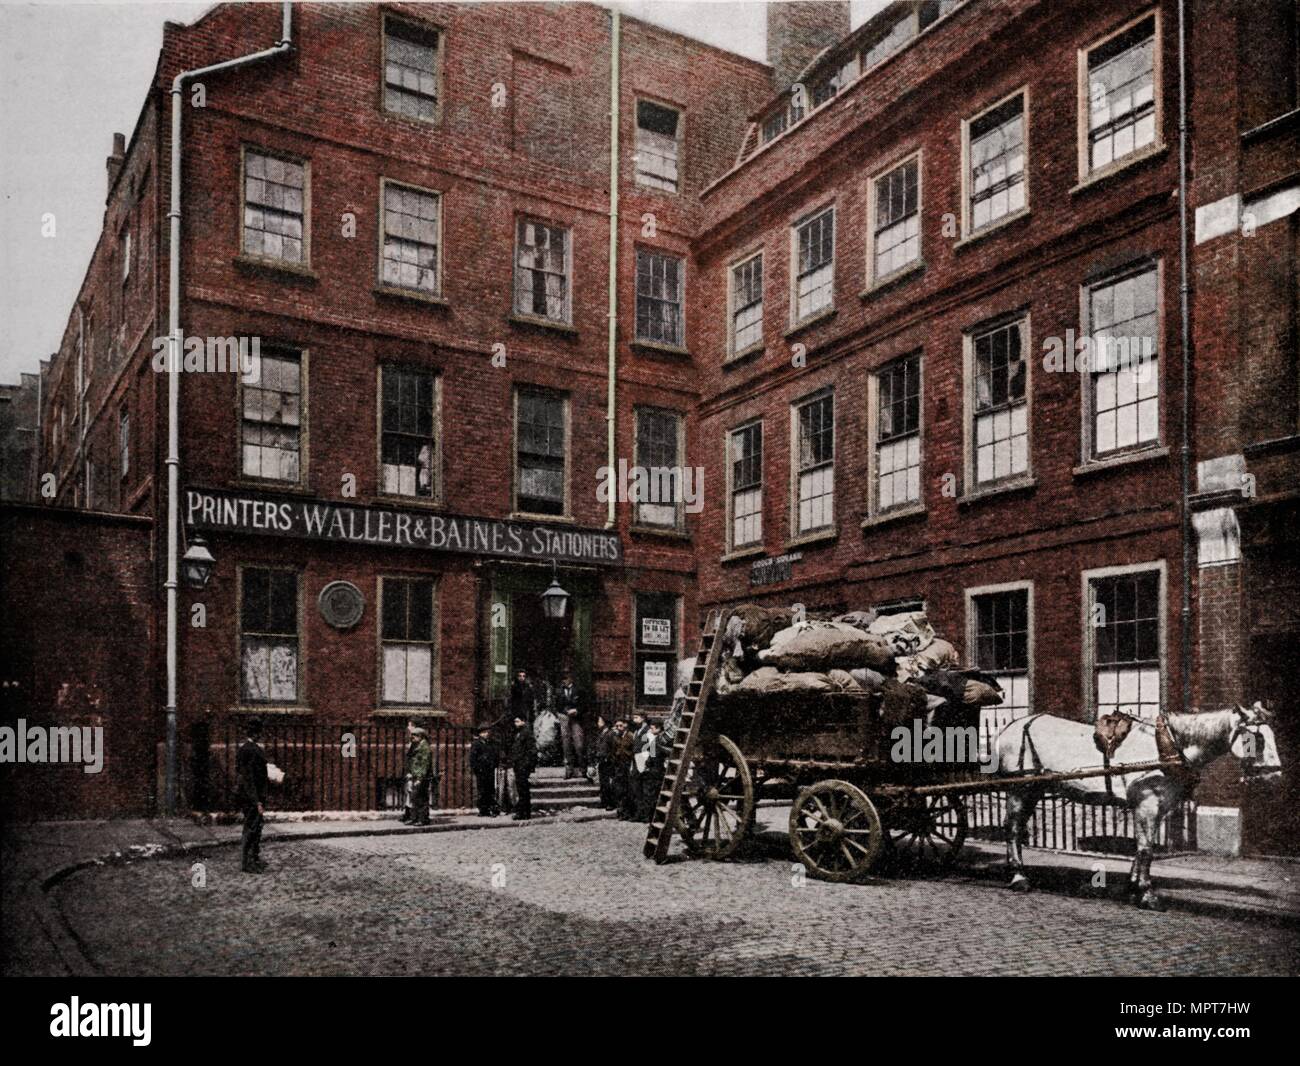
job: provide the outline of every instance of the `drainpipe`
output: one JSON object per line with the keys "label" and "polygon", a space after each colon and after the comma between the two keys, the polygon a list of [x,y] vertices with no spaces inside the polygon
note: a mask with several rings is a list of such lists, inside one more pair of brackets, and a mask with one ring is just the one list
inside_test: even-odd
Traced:
{"label": "drainpipe", "polygon": [[1190,324],[1188,165],[1188,134],[1185,0],[1178,0],[1179,113],[1179,166],[1180,300],[1182,365],[1182,398],[1180,517],[1182,554],[1181,611],[1181,654],[1180,658],[1183,713],[1190,713],[1192,706],[1191,676],[1192,670],[1192,573],[1193,557],[1189,502],[1191,487],[1191,404],[1192,342]]}
{"label": "drainpipe", "polygon": [[[619,10],[615,8],[611,12],[610,148],[609,244],[608,287],[607,414],[607,465],[611,478],[616,467],[616,423],[617,323],[618,318],[617,275],[619,235],[619,142],[621,111],[619,87],[621,27]],[[616,524],[616,494],[610,490],[605,528],[612,529]]]}
{"label": "drainpipe", "polygon": [[169,255],[168,431],[167,477],[168,485],[166,607],[166,739],[164,813],[170,817],[176,814],[177,758],[177,661],[179,518],[179,423],[180,365],[183,337],[180,319],[180,292],[182,173],[182,123],[185,84],[201,77],[221,73],[289,52],[292,48],[290,3],[286,0],[282,6],[282,30],[280,38],[273,47],[240,57],[176,74],[171,87],[171,193]]}

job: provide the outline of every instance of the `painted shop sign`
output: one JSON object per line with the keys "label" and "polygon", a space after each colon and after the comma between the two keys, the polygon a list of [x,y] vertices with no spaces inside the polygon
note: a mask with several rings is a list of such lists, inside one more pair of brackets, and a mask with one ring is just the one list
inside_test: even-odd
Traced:
{"label": "painted shop sign", "polygon": [[802,560],[802,552],[793,552],[770,558],[756,560],[751,564],[750,575],[750,586],[761,586],[779,583],[790,580],[792,576],[792,563]]}
{"label": "painted shop sign", "polygon": [[423,549],[453,553],[548,561],[614,565],[623,563],[622,542],[616,533],[540,523],[423,512],[204,489],[188,489],[184,499],[186,524],[195,530],[272,535],[325,541]]}

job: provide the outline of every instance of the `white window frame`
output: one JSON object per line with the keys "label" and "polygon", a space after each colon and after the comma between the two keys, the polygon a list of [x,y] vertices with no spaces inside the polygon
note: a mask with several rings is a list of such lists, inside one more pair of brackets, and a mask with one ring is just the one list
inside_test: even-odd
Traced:
{"label": "white window frame", "polygon": [[[994,231],[1028,214],[1032,207],[1030,190],[1032,166],[1030,132],[1030,91],[1027,84],[1008,93],[961,122],[961,219],[963,239],[974,238]],[[986,223],[978,228],[974,228],[971,207],[972,188],[971,177],[971,128],[979,120],[1017,97],[1021,98],[1022,146],[1023,163],[1021,172],[1024,201],[1022,206]]]}
{"label": "white window frame", "polygon": [[[633,343],[675,351],[685,351],[687,338],[687,317],[686,299],[687,295],[686,256],[680,253],[662,248],[643,245],[636,245],[634,250],[633,265]],[[675,261],[678,268],[678,297],[680,336],[677,343],[640,336],[639,301],[641,297],[639,290],[639,263],[642,254]]]}
{"label": "white window frame", "polygon": [[[963,484],[966,496],[1012,488],[1034,480],[1033,446],[1033,353],[1031,312],[1026,309],[984,320],[963,333],[963,361],[964,401],[963,407],[964,471]],[[976,368],[975,347],[977,338],[1012,325],[1019,325],[1021,334],[1021,354],[1025,367],[1024,401],[1026,424],[1026,469],[1022,472],[984,481],[978,480],[978,460],[976,440]]]}
{"label": "white window frame", "polygon": [[[573,230],[571,226],[535,215],[521,214],[515,216],[514,254],[512,267],[511,313],[515,317],[550,325],[572,325],[573,287]],[[563,232],[565,242],[563,275],[564,281],[563,312],[559,318],[519,309],[518,304],[520,279],[524,269],[519,262],[523,227],[529,224]]]}
{"label": "white window frame", "polygon": [[[412,298],[441,301],[444,288],[444,233],[445,197],[441,191],[381,177],[379,186],[377,238],[376,286],[382,291]],[[389,186],[433,198],[437,206],[437,244],[435,266],[435,287],[432,291],[416,287],[410,287],[384,280],[384,258],[386,200],[386,193]]]}
{"label": "white window frame", "polygon": [[682,411],[653,405],[635,405],[633,411],[633,457],[635,465],[640,465],[640,455],[641,415],[646,414],[672,417],[676,424],[676,471],[673,482],[677,487],[677,496],[674,508],[674,518],[672,523],[657,523],[646,521],[641,514],[642,501],[633,504],[632,524],[634,528],[663,532],[683,532],[685,528],[685,501],[681,493],[682,486],[679,478],[685,470],[685,416]]}
{"label": "white window frame", "polygon": [[[766,266],[763,249],[759,248],[751,251],[728,263],[727,268],[727,358],[731,359],[762,349],[765,345],[764,315],[766,310]],[[738,347],[736,340],[735,317],[739,309],[736,302],[736,272],[757,259],[761,278],[759,304],[759,339],[743,347]]]}
{"label": "white window frame", "polygon": [[[1154,7],[1134,17],[1104,36],[1078,49],[1077,100],[1078,128],[1078,178],[1080,183],[1100,179],[1126,168],[1164,150],[1164,136],[1162,18],[1160,8]],[[1153,142],[1095,169],[1091,168],[1091,100],[1089,78],[1091,54],[1117,37],[1129,31],[1148,18],[1153,19],[1153,59],[1152,74],[1155,131]]]}
{"label": "white window frame", "polygon": [[[867,224],[866,275],[868,289],[887,283],[924,267],[924,228],[922,223],[924,208],[923,151],[919,148],[909,152],[877,170],[869,177],[867,185]],[[914,161],[917,172],[917,194],[918,250],[915,258],[887,273],[879,273],[876,268],[878,184],[896,171]]]}
{"label": "white window frame", "polygon": [[[833,535],[838,527],[838,513],[836,509],[836,465],[838,448],[836,419],[837,413],[833,386],[827,386],[792,402],[790,406],[790,449],[789,539],[791,543]],[[805,529],[801,527],[800,514],[801,507],[800,480],[804,472],[800,465],[801,438],[800,433],[800,419],[804,409],[828,399],[831,404],[831,459],[829,463],[817,464],[809,470],[831,469],[831,522]]]}
{"label": "white window frame", "polygon": [[[727,554],[759,552],[763,550],[767,531],[764,526],[765,506],[765,486],[766,438],[763,419],[753,418],[726,430],[723,439],[726,480],[726,532],[725,541]],[[760,448],[758,494],[759,535],[755,540],[737,544],[734,539],[734,515],[733,454],[732,441],[735,436],[755,426],[759,427]]]}
{"label": "white window frame", "polygon": [[[306,683],[307,629],[305,611],[305,572],[301,569],[289,566],[259,563],[237,564],[236,571],[235,638],[235,661],[237,704],[240,709],[274,710],[278,708],[299,709],[307,704]],[[242,614],[244,574],[250,570],[261,570],[291,573],[295,576],[296,629],[295,633],[297,653],[296,660],[295,695],[292,701],[274,700],[260,701],[252,700],[245,696],[243,665],[244,661],[243,652],[245,633]],[[284,634],[262,634],[252,631],[254,636],[270,637],[285,636]]]}
{"label": "white window frame", "polygon": [[[441,694],[441,650],[440,646],[441,624],[440,603],[441,583],[438,575],[426,573],[385,572],[376,575],[376,622],[375,629],[377,653],[376,706],[380,712],[417,711],[423,714],[440,714]],[[384,638],[384,586],[387,581],[428,581],[431,585],[431,635],[429,641],[389,641]],[[385,699],[385,647],[387,643],[400,644],[427,644],[430,650],[430,696],[428,704]]]}
{"label": "white window frame", "polygon": [[1081,572],[1082,693],[1085,722],[1095,722],[1097,709],[1095,676],[1096,670],[1095,630],[1092,624],[1093,591],[1092,582],[1099,579],[1152,571],[1158,571],[1158,641],[1161,679],[1160,684],[1160,705],[1162,710],[1168,708],[1169,674],[1168,641],[1168,568],[1165,560],[1159,559],[1146,562],[1088,569]]}
{"label": "white window frame", "polygon": [[[426,126],[436,126],[441,123],[444,111],[446,32],[444,27],[415,18],[383,12],[380,21],[380,48],[381,60],[379,73],[378,98],[379,108],[382,114],[404,120],[420,123]],[[437,35],[437,44],[435,48],[435,87],[434,116],[427,118],[392,109],[387,106],[387,73],[388,27],[390,22],[405,26],[418,33],[428,33]]]}
{"label": "white window frame", "polygon": [[[521,382],[515,385],[512,395],[512,449],[511,453],[512,517],[541,521],[572,522],[571,488],[573,455],[571,399],[569,395],[545,386]],[[565,428],[564,442],[563,511],[559,515],[524,511],[520,509],[519,444],[519,402],[521,393],[544,394],[561,401]]]}
{"label": "white window frame", "polygon": [[[376,368],[376,495],[383,498],[402,501],[404,505],[440,505],[443,499],[443,477],[442,402],[443,385],[441,370],[437,367],[394,360],[383,360]],[[394,370],[427,373],[433,378],[432,402],[433,454],[431,464],[432,492],[430,496],[412,495],[384,490],[384,461],[383,456],[384,416],[383,379],[385,370]]]}
{"label": "white window frame", "polygon": [[[837,204],[832,201],[822,204],[802,214],[789,228],[790,255],[789,260],[789,290],[790,328],[815,320],[834,312],[836,305],[836,272],[838,253],[838,217]],[[830,299],[826,304],[803,315],[799,314],[799,246],[801,229],[822,217],[828,211],[831,215]]]}
{"label": "white window frame", "polygon": [[[239,254],[245,258],[290,271],[311,271],[311,215],[312,199],[311,160],[292,154],[250,143],[240,143],[238,241]],[[301,212],[302,228],[302,257],[297,261],[256,252],[249,252],[246,244],[247,228],[244,217],[247,206],[247,158],[250,152],[255,155],[301,166],[303,171],[302,208]]]}
{"label": "white window frame", "polygon": [[1143,258],[1085,281],[1080,287],[1080,336],[1091,337],[1091,294],[1094,289],[1151,270],[1156,272],[1156,372],[1158,376],[1157,391],[1157,438],[1153,440],[1095,455],[1094,372],[1090,369],[1080,374],[1082,427],[1080,464],[1085,467],[1102,465],[1149,452],[1158,452],[1166,447],[1166,390],[1164,386],[1167,378],[1165,335],[1165,275],[1163,258],[1151,260]]}
{"label": "white window frame", "polygon": [[[648,96],[634,96],[633,111],[633,177],[637,187],[668,195],[679,195],[683,192],[684,176],[684,140],[686,111],[684,107]],[[643,172],[640,167],[641,137],[642,128],[639,119],[640,106],[643,102],[676,113],[677,117],[673,160],[676,166],[675,186],[670,190],[659,185],[642,179]],[[647,177],[657,177],[646,172]],[[658,177],[659,182],[666,180]]]}
{"label": "white window frame", "polygon": [[243,435],[244,421],[243,412],[244,390],[249,387],[262,388],[262,380],[260,376],[257,382],[245,383],[242,375],[238,375],[235,392],[236,412],[236,479],[240,482],[262,486],[303,486],[307,485],[309,449],[309,350],[288,345],[275,345],[262,353],[263,359],[280,357],[295,353],[299,359],[299,388],[298,461],[299,477],[295,480],[279,478],[268,478],[244,473],[243,460],[244,439]]}
{"label": "white window frame", "polygon": [[[1031,579],[971,587],[964,590],[966,646],[972,665],[977,665],[977,614],[974,601],[981,597],[1022,591],[1026,593],[1027,655],[1026,679],[1027,683],[1027,716],[1034,714],[1036,660],[1034,583]],[[989,751],[991,739],[1003,725],[1017,718],[1002,714],[1002,705],[981,708],[980,722],[981,754]],[[986,723],[992,723],[991,737],[986,729]]]}
{"label": "white window frame", "polygon": [[[925,476],[926,454],[925,387],[926,361],[924,351],[918,349],[891,357],[872,369],[867,378],[868,476],[868,520],[923,512],[926,508],[926,481]],[[918,423],[916,432],[918,440],[918,496],[916,500],[882,509],[879,500],[879,395],[881,374],[903,360],[915,358],[918,364]]]}

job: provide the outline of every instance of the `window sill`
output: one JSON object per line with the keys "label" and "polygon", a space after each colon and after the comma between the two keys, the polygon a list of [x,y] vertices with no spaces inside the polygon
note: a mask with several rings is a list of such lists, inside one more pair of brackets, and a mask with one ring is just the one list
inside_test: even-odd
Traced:
{"label": "window sill", "polygon": [[511,313],[507,318],[509,323],[516,326],[546,330],[562,334],[575,339],[579,336],[579,331],[570,324],[546,318],[517,313]]}
{"label": "window sill", "polygon": [[957,502],[959,507],[975,504],[989,499],[1016,492],[1035,489],[1038,481],[1031,475],[984,486],[958,497]]}
{"label": "window sill", "polygon": [[410,301],[421,304],[444,308],[450,308],[450,302],[439,295],[427,293],[420,291],[378,284],[373,289],[375,295],[394,299]]}
{"label": "window sill", "polygon": [[441,511],[445,509],[445,503],[440,499],[436,499],[381,492],[376,492],[374,499],[379,503],[397,505],[432,511]]}
{"label": "window sill", "polygon": [[875,528],[911,518],[922,517],[928,513],[925,504],[917,504],[888,510],[870,515],[861,522],[861,528],[866,529]]}
{"label": "window sill", "polygon": [[838,525],[827,528],[808,532],[786,540],[784,547],[786,550],[833,541],[839,537]]}
{"label": "window sill", "polygon": [[723,364],[724,369],[750,361],[762,355],[766,349],[765,342],[760,341],[734,353],[728,355]]}
{"label": "window sill", "polygon": [[802,333],[814,327],[827,322],[834,318],[838,312],[838,308],[832,307],[793,324],[784,332],[783,337],[789,339]]}
{"label": "window sill", "polygon": [[247,489],[261,491],[275,491],[305,496],[311,495],[311,489],[300,483],[292,483],[243,477],[232,478],[232,484]]}
{"label": "window sill", "polygon": [[1112,457],[1093,460],[1074,467],[1072,473],[1077,477],[1143,462],[1166,458],[1171,453],[1167,446],[1145,448]]}
{"label": "window sill", "polygon": [[956,251],[978,242],[989,236],[999,233],[1007,227],[1028,217],[1032,210],[1027,206],[993,222],[978,230],[968,234],[954,244],[952,248]]}
{"label": "window sill", "polygon": [[288,717],[310,716],[316,713],[310,706],[302,705],[287,705],[239,704],[229,709],[229,714],[246,715]]}
{"label": "window sill", "polygon": [[1168,144],[1156,143],[1086,175],[1068,192],[1073,195],[1085,192],[1096,186],[1103,184],[1134,166],[1165,154],[1168,150]]}
{"label": "window sill", "polygon": [[568,514],[562,515],[553,515],[516,511],[512,511],[509,516],[510,520],[574,525],[575,521],[574,517]]}
{"label": "window sill", "polygon": [[646,340],[634,339],[628,343],[632,350],[656,354],[664,354],[689,358],[691,353],[688,349],[680,346]]}
{"label": "window sill", "polygon": [[370,712],[373,718],[392,718],[433,717],[444,718],[449,717],[449,712],[439,707],[427,705],[413,706],[404,706],[389,705],[375,708]]}
{"label": "window sill", "polygon": [[253,274],[279,276],[306,282],[316,282],[320,276],[307,266],[296,265],[286,261],[262,258],[241,253],[235,257],[233,261],[237,268]]}
{"label": "window sill", "polygon": [[629,533],[635,535],[657,537],[689,543],[693,538],[688,532],[665,527],[631,524],[629,528]]}
{"label": "window sill", "polygon": [[396,111],[391,110],[381,105],[378,109],[380,115],[383,120],[424,130],[437,129],[441,126],[442,118],[442,108],[440,103],[435,105],[436,109],[435,117],[431,119],[420,118]]}
{"label": "window sill", "polygon": [[875,280],[863,291],[859,294],[860,298],[866,300],[924,273],[926,265],[924,261],[918,259],[912,263],[879,278]]}
{"label": "window sill", "polygon": [[720,562],[725,564],[730,562],[764,556],[766,552],[765,546],[761,545],[756,545],[751,547],[742,548],[725,554],[720,557]]}

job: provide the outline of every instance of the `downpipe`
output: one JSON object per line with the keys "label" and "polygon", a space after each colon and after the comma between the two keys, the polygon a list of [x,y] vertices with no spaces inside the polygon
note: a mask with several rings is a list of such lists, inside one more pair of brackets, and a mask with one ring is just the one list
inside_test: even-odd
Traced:
{"label": "downpipe", "polygon": [[183,332],[180,320],[180,264],[182,256],[182,134],[185,85],[199,78],[232,70],[291,52],[293,47],[291,3],[285,0],[282,5],[282,28],[280,38],[272,47],[229,60],[181,72],[173,80],[171,90],[171,119],[168,312],[168,424],[167,485],[166,658],[166,706],[164,812],[169,818],[176,815],[177,785],[177,696],[179,525],[179,414],[180,374]]}

